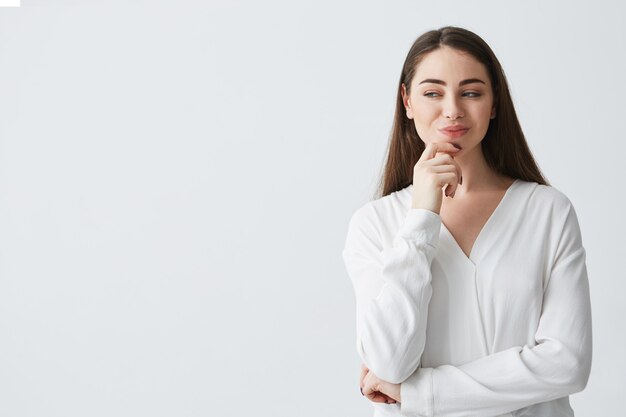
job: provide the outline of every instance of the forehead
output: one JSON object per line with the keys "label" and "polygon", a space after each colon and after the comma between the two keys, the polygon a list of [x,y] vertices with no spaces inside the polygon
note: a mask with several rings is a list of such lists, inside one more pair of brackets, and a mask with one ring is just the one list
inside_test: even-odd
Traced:
{"label": "forehead", "polygon": [[439,79],[444,81],[450,85],[458,85],[459,81],[470,78],[479,78],[489,85],[490,83],[486,67],[470,54],[447,46],[443,46],[425,55],[417,66],[414,78],[411,83],[417,86],[423,79],[430,78]]}

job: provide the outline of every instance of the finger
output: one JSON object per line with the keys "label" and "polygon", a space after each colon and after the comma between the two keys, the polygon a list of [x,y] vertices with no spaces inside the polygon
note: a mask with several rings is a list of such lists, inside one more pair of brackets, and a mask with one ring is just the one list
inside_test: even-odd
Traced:
{"label": "finger", "polygon": [[369,371],[364,380],[364,385],[360,392],[370,400],[370,401],[391,404],[396,403],[396,400],[392,398],[380,391],[383,381],[381,380]]}
{"label": "finger", "polygon": [[384,398],[384,399],[387,404],[391,404],[396,403],[396,400],[395,400],[387,395],[388,394],[381,393],[383,392],[378,392],[378,395]]}
{"label": "finger", "polygon": [[431,142],[426,146],[419,159],[419,161],[423,161],[434,158],[438,152],[449,152],[453,154],[460,150],[450,143],[446,142],[437,143]]}
{"label": "finger", "polygon": [[429,171],[436,173],[456,173],[457,171],[457,167],[453,164],[446,164],[444,165],[436,165],[431,167]]}
{"label": "finger", "polygon": [[455,170],[451,172],[447,172],[433,173],[434,179],[435,179],[435,183],[437,187],[442,188],[448,185],[456,185],[460,179],[457,175]]}
{"label": "finger", "polygon": [[453,154],[445,152],[437,152],[436,156],[428,161],[424,162],[424,165],[432,166],[448,164],[446,165],[454,165],[456,168],[460,177],[462,174],[461,168],[459,164],[456,160]]}
{"label": "finger", "polygon": [[[439,173],[448,172],[452,172],[456,173],[458,185],[463,185],[463,171],[461,171],[461,168],[457,162],[452,159],[450,164],[432,165],[430,168],[431,172]],[[432,159],[427,163],[434,161],[439,157]]]}
{"label": "finger", "polygon": [[365,367],[362,363],[361,367],[361,371],[360,373],[359,384],[360,388],[363,388],[363,382],[365,377],[369,371],[367,367]]}
{"label": "finger", "polygon": [[455,165],[459,179],[462,178],[462,172],[460,164],[456,161],[453,154],[451,155],[450,156],[451,162],[454,166]]}
{"label": "finger", "polygon": [[445,189],[444,192],[445,196],[447,197],[454,198],[454,194],[456,194],[452,191],[453,187],[453,186],[449,184],[447,184]]}
{"label": "finger", "polygon": [[393,399],[382,393],[378,392],[377,392],[375,397],[376,401],[374,402],[380,402],[390,404],[396,403],[397,402]]}
{"label": "finger", "polygon": [[380,403],[388,403],[388,401],[386,397],[381,393],[377,392],[375,392],[371,394],[366,394],[366,396],[370,401]]}
{"label": "finger", "polygon": [[458,179],[456,172],[451,173],[449,172],[437,174],[437,180],[439,184],[441,184],[442,188],[445,187],[445,192],[444,194],[448,197],[453,197],[454,195],[455,189]]}
{"label": "finger", "polygon": [[362,391],[364,396],[370,400],[370,401],[382,403],[389,403],[392,399],[390,398],[385,394],[379,391],[371,389],[371,388],[367,386],[365,387],[364,387]]}
{"label": "finger", "polygon": [[362,393],[370,400],[376,402],[381,402],[385,403],[388,402],[388,397],[380,391],[380,387],[378,386],[380,383],[379,379],[372,373],[369,371],[364,380],[364,385],[362,389]]}
{"label": "finger", "polygon": [[[423,163],[431,166],[440,165],[446,163],[454,165],[459,179],[458,183],[462,185],[462,171],[460,166],[456,160],[454,159],[454,155],[444,152],[437,152],[435,157]],[[456,192],[456,186],[455,189]]]}
{"label": "finger", "polygon": [[391,404],[396,403],[396,400],[379,391],[375,391],[370,393],[364,394],[370,401]]}
{"label": "finger", "polygon": [[428,160],[423,163],[425,165],[432,166],[446,164],[453,164],[454,162],[452,155],[442,152],[437,152],[437,154],[432,158]]}
{"label": "finger", "polygon": [[377,386],[376,388],[377,380],[377,379],[373,373],[369,372],[364,376],[363,382],[362,391],[365,396],[368,396],[368,398],[378,391]]}

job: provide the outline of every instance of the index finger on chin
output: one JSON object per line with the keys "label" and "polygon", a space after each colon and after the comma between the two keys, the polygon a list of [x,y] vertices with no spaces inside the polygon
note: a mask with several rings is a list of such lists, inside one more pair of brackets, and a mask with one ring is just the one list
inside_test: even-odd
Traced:
{"label": "index finger on chin", "polygon": [[437,144],[432,142],[431,142],[426,145],[426,146],[419,159],[419,161],[423,161],[426,160],[431,159],[436,155],[437,151]]}
{"label": "index finger on chin", "polygon": [[450,143],[444,142],[438,143],[437,141],[428,143],[418,161],[428,160],[433,158],[440,152],[448,152],[453,157],[459,149]]}

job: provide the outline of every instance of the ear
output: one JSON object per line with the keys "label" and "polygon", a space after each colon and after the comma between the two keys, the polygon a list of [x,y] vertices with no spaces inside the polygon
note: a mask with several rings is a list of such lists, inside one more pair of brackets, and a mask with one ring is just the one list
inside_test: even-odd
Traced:
{"label": "ear", "polygon": [[410,103],[409,99],[409,95],[407,94],[406,87],[404,83],[402,83],[401,88],[401,93],[403,101],[404,106],[406,111],[406,115],[408,119],[413,119],[413,110]]}
{"label": "ear", "polygon": [[494,119],[496,116],[496,112],[495,107],[493,107],[491,113],[490,119]]}

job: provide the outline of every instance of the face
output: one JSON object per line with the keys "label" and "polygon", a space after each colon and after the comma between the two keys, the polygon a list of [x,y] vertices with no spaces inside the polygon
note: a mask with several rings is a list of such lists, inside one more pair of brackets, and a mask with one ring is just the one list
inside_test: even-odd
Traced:
{"label": "face", "polygon": [[485,67],[470,54],[449,47],[443,46],[425,55],[419,64],[407,95],[406,86],[402,84],[402,94],[407,117],[414,120],[415,127],[421,139],[427,144],[431,142],[450,142],[458,145],[462,148],[456,155],[466,155],[471,152],[481,152],[479,145],[486,133],[491,119],[495,117],[492,87]]}

